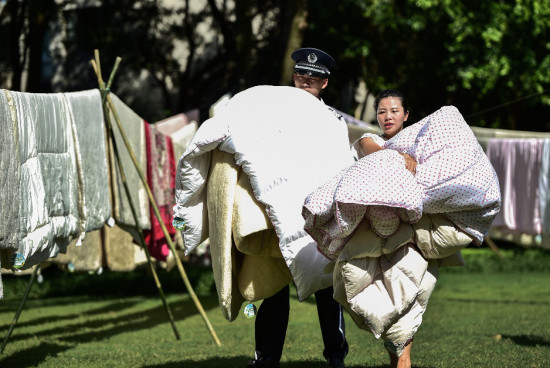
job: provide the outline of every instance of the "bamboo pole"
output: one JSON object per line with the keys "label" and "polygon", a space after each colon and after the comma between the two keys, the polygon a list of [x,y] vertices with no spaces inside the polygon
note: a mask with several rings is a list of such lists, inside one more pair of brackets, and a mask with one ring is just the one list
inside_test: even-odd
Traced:
{"label": "bamboo pole", "polygon": [[[130,206],[132,214],[138,230],[140,244],[146,255],[147,261],[163,304],[165,310],[169,319],[172,328],[177,340],[181,339],[179,332],[175,324],[174,319],[169,306],[167,302],[159,279],[155,269],[148,249],[145,243],[143,232],[139,224],[137,214],[130,193],[127,183],[123,167],[119,158],[118,150],[112,129],[110,118],[104,109],[105,119],[107,127],[109,141],[112,144],[114,156],[117,163],[123,184]],[[121,58],[117,58],[117,61],[111,73],[111,76],[106,90],[108,90]],[[96,64],[95,62],[91,63],[95,70],[98,70]],[[98,80],[101,86],[103,84],[103,80]]]}
{"label": "bamboo pole", "polygon": [[[120,121],[118,114],[107,90],[105,94],[106,103],[113,114],[114,118],[129,154],[136,169],[145,188],[156,217],[158,220],[169,247],[175,258],[178,269],[186,287],[211,335],[213,339],[218,346],[222,346],[199,300],[194,291],[178,255],[174,244],[162,219],[157,205],[150,188],[137,160]],[[99,64],[99,55],[96,49],[95,51],[96,59],[95,63]],[[95,68],[96,74],[100,72],[100,68],[98,64]],[[102,80],[101,75],[98,74],[98,80]],[[100,86],[103,84],[101,81]]]}
{"label": "bamboo pole", "polygon": [[127,183],[122,164],[118,157],[118,152],[112,131],[111,130],[109,138],[112,142],[116,161],[119,169],[125,192],[128,197],[130,206],[138,231],[140,244],[146,255],[147,261],[163,303],[166,312],[177,340],[180,340],[180,335],[175,324],[174,319],[166,299],[159,279],[154,266],[148,249],[145,243],[143,232],[138,223],[138,219],[136,211],[130,196],[130,192]]}
{"label": "bamboo pole", "polygon": [[503,259],[503,257],[498,247],[494,241],[488,236],[486,236],[485,239],[486,242],[494,253],[501,259]]}
{"label": "bamboo pole", "polygon": [[3,354],[4,349],[8,342],[14,328],[16,324],[21,313],[28,296],[30,290],[36,275],[40,267],[39,265],[36,265],[31,275],[20,304],[18,310],[17,310],[11,325],[0,349],[0,354]]}

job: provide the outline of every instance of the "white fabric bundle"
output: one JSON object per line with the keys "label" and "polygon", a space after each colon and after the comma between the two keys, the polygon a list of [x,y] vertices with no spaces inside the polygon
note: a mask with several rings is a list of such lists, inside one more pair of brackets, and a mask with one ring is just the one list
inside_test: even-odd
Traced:
{"label": "white fabric bundle", "polygon": [[303,229],[304,221],[301,215],[301,207],[307,195],[338,172],[352,163],[346,128],[322,102],[307,92],[296,88],[280,86],[257,86],[244,91],[236,95],[213,117],[201,125],[179,162],[177,171],[175,216],[184,220],[185,224],[182,234],[187,252],[191,251],[209,235],[204,225],[207,221],[205,184],[210,164],[210,151],[217,149],[234,155],[235,161],[250,178],[255,198],[264,205],[279,239],[279,246],[296,284],[299,299],[303,300],[315,291],[328,287],[332,282],[332,275],[324,269],[329,261],[317,252],[315,243]]}

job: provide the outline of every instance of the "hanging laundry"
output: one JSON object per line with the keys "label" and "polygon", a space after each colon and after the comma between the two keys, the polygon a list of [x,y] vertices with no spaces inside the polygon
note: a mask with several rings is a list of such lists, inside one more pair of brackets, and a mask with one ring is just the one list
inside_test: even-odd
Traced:
{"label": "hanging laundry", "polygon": [[[77,239],[72,240],[67,247],[64,253],[60,252],[53,258],[51,258],[47,261],[58,265],[72,265],[72,271],[79,272],[88,272],[97,271],[102,268],[103,254],[103,243],[101,235],[101,230],[94,230],[87,233],[84,239],[80,241]],[[77,246],[77,241],[80,244]]]}
{"label": "hanging laundry", "polygon": [[77,141],[75,140],[71,114],[65,98],[62,94],[35,94],[5,91],[12,111],[13,124],[17,124],[18,144],[19,151],[17,157],[20,167],[19,208],[18,261],[21,269],[27,269],[56,254],[65,248],[70,238],[82,234],[82,200],[79,196],[78,186],[83,180],[77,169],[75,153]]}
{"label": "hanging laundry", "polygon": [[477,140],[486,152],[489,140],[494,138],[505,139],[515,138],[517,139],[540,138],[550,138],[550,133],[540,132],[527,131],[523,131],[503,129],[498,129],[479,127],[472,126],[471,129],[475,135]]}
{"label": "hanging laundry", "polygon": [[[143,229],[151,229],[151,222],[149,208],[149,201],[145,186],[142,181],[123,140],[122,135],[116,123],[113,113],[111,111],[111,120],[118,152],[118,160],[120,160],[124,169],[125,177],[135,209],[137,213],[139,226]],[[145,175],[147,171],[147,161],[146,154],[144,120],[125,104],[115,94],[110,94],[112,100],[128,140],[143,174]],[[130,227],[129,231],[136,225],[123,184],[119,169],[112,148],[110,152],[113,204],[113,214],[118,225],[125,227]],[[137,240],[137,235],[133,237]]]}
{"label": "hanging laundry", "polygon": [[542,235],[546,238],[550,239],[550,139],[544,139],[542,153],[542,159],[540,177],[539,182],[540,204],[540,208],[542,228]]}
{"label": "hanging laundry", "polygon": [[0,209],[0,250],[17,248],[18,233],[19,225],[17,220],[19,217],[19,198],[20,168],[18,155],[17,128],[15,116],[12,117],[12,110],[8,104],[8,100],[4,90],[0,90],[0,173]]}
{"label": "hanging laundry", "polygon": [[[11,115],[13,110],[9,107],[7,97],[4,90],[0,90],[0,197],[0,267],[8,268],[11,267],[9,260],[18,247],[19,211],[20,170],[18,154],[17,137],[17,130],[16,119]],[[0,272],[0,299],[3,299],[3,286]]]}
{"label": "hanging laundry", "polygon": [[544,141],[540,139],[531,138],[527,139],[489,139],[487,149],[487,155],[495,170],[499,179],[502,199],[501,212],[496,216],[493,226],[499,228],[503,228],[509,231],[534,235],[541,234],[542,230],[542,225],[540,209],[539,186],[539,180],[542,163],[542,152]]}
{"label": "hanging laundry", "polygon": [[101,229],[111,216],[111,207],[109,195],[109,185],[106,144],[105,139],[105,127],[101,97],[98,89],[77,92],[65,93],[71,112],[76,130],[76,135],[79,149],[78,164],[84,174],[82,193],[85,209],[85,231],[89,231]]}
{"label": "hanging laundry", "polygon": [[[144,122],[146,142],[147,164],[147,180],[156,203],[161,217],[171,239],[174,240],[176,229],[172,226],[173,218],[172,208],[175,204],[175,178],[176,166],[171,137],[165,135],[160,132],[156,125]],[[159,221],[154,212],[153,205],[150,209],[151,223],[151,230],[144,231],[145,239],[146,244],[152,257],[162,261],[166,260],[170,250]]]}
{"label": "hanging laundry", "polygon": [[156,122],[155,125],[157,127],[158,131],[170,137],[172,141],[174,151],[174,155],[177,162],[187,147],[198,128],[199,116],[199,109],[195,109],[188,112],[176,115],[160,121]]}

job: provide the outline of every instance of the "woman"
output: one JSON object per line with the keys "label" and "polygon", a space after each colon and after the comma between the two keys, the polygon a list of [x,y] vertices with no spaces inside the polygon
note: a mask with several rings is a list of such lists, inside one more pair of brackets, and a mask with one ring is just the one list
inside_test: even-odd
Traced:
{"label": "woman", "polygon": [[305,230],[314,238],[321,253],[335,262],[333,275],[334,299],[344,306],[359,327],[372,332],[378,338],[382,338],[390,356],[392,367],[403,368],[411,367],[411,342],[422,322],[422,318],[437,280],[439,267],[464,264],[459,251],[470,243],[480,245],[500,207],[500,190],[495,172],[468,125],[456,107],[445,106],[404,130],[403,125],[410,115],[403,93],[395,90],[385,90],[376,97],[375,106],[382,135],[366,134],[353,144],[357,161],[307,197],[303,209],[303,215],[306,220]]}
{"label": "woman", "polygon": [[[380,136],[369,133],[362,136],[357,143],[359,147],[360,158],[383,149],[384,142],[396,136],[404,127],[404,123],[408,120],[409,114],[408,103],[403,93],[399,90],[387,89],[379,93],[375,99],[374,106],[376,112],[378,124],[384,133]],[[391,367],[411,367],[411,359],[410,354],[412,346],[412,338],[405,346],[402,353],[399,357],[388,349],[391,362]],[[405,158],[405,167],[414,174],[416,169],[417,163],[409,154],[399,152]]]}

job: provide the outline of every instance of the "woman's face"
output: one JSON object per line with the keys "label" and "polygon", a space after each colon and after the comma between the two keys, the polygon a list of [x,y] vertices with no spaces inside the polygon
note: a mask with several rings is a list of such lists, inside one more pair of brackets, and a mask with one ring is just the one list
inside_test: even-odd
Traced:
{"label": "woman's face", "polygon": [[390,139],[403,129],[403,124],[408,118],[409,113],[404,111],[400,98],[396,97],[387,97],[380,100],[377,111],[377,118],[379,125],[383,131],[385,137]]}

